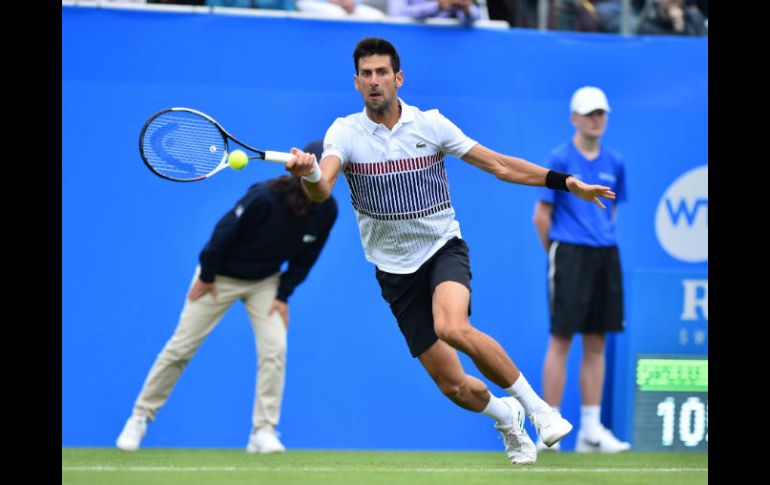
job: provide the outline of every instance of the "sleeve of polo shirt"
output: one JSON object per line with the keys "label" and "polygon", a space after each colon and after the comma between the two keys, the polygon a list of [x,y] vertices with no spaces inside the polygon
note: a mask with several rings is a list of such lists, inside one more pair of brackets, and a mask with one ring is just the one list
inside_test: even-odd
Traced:
{"label": "sleeve of polo shirt", "polygon": [[330,155],[338,157],[343,167],[349,159],[350,150],[349,149],[349,141],[351,136],[352,128],[346,124],[342,118],[338,118],[328,129],[324,138],[324,145],[321,160]]}
{"label": "sleeve of polo shirt", "polygon": [[436,109],[434,116],[434,125],[437,131],[437,135],[440,145],[446,149],[448,154],[460,158],[466,154],[470,149],[478,143],[464,134],[457,126],[444,116]]}

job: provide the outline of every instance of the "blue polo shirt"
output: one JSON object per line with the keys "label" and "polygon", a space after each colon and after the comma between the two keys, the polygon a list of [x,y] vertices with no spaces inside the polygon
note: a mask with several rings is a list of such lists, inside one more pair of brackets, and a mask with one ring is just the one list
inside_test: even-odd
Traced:
{"label": "blue polo shirt", "polygon": [[610,187],[616,194],[615,201],[601,199],[607,209],[602,209],[593,203],[585,201],[567,192],[542,188],[539,200],[553,204],[552,223],[549,235],[551,240],[595,247],[616,246],[615,224],[612,215],[615,204],[625,201],[627,193],[623,160],[619,153],[600,144],[600,154],[595,160],[588,160],[581,154],[571,140],[560,145],[552,151],[544,164],[545,167],[574,175],[578,179],[588,184],[598,184]]}

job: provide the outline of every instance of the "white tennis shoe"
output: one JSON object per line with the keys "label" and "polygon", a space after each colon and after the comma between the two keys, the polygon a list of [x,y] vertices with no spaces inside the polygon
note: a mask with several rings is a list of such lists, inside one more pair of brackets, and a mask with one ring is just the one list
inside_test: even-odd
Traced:
{"label": "white tennis shoe", "polygon": [[558,442],[549,447],[538,437],[536,444],[536,448],[539,453],[543,451],[548,452],[557,452],[561,451],[561,444],[562,443]]}
{"label": "white tennis shoe", "polygon": [[539,411],[532,413],[529,417],[536,429],[539,437],[546,446],[551,447],[557,443],[573,429],[573,425],[563,418],[560,413],[549,407],[545,407]]}
{"label": "white tennis shoe", "polygon": [[506,426],[496,423],[495,428],[501,435],[506,447],[506,453],[512,464],[533,464],[536,460],[537,452],[534,444],[527,433],[524,427],[525,412],[519,401],[512,397],[500,398],[511,408],[513,415],[513,420],[511,424]]}

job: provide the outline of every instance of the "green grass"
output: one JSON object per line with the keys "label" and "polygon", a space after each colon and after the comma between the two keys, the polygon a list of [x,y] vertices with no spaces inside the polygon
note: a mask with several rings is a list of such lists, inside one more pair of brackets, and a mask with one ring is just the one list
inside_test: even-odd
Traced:
{"label": "green grass", "polygon": [[565,453],[540,453],[536,465],[514,466],[509,464],[503,452],[413,452],[292,450],[280,455],[251,455],[240,449],[144,449],[131,453],[105,448],[62,448],[62,485],[96,484],[103,485],[135,484],[148,485],[164,484],[211,485],[257,484],[434,484],[441,485],[464,484],[506,484],[549,485],[572,484],[608,485],[639,484],[668,485],[708,484],[708,455],[704,453],[629,453],[613,455]]}

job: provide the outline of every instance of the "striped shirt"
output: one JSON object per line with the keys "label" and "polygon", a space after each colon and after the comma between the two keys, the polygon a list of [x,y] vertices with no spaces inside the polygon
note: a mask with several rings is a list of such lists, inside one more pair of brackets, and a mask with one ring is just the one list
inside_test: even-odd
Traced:
{"label": "striped shirt", "polygon": [[460,129],[436,110],[422,111],[399,100],[402,108],[401,117],[392,130],[371,120],[364,111],[336,119],[326,133],[322,158],[333,155],[342,160],[342,171],[348,184],[366,258],[384,272],[402,274],[413,273],[451,238],[461,236],[459,224],[452,206],[445,164],[446,154],[460,158],[478,143],[465,135]]}

